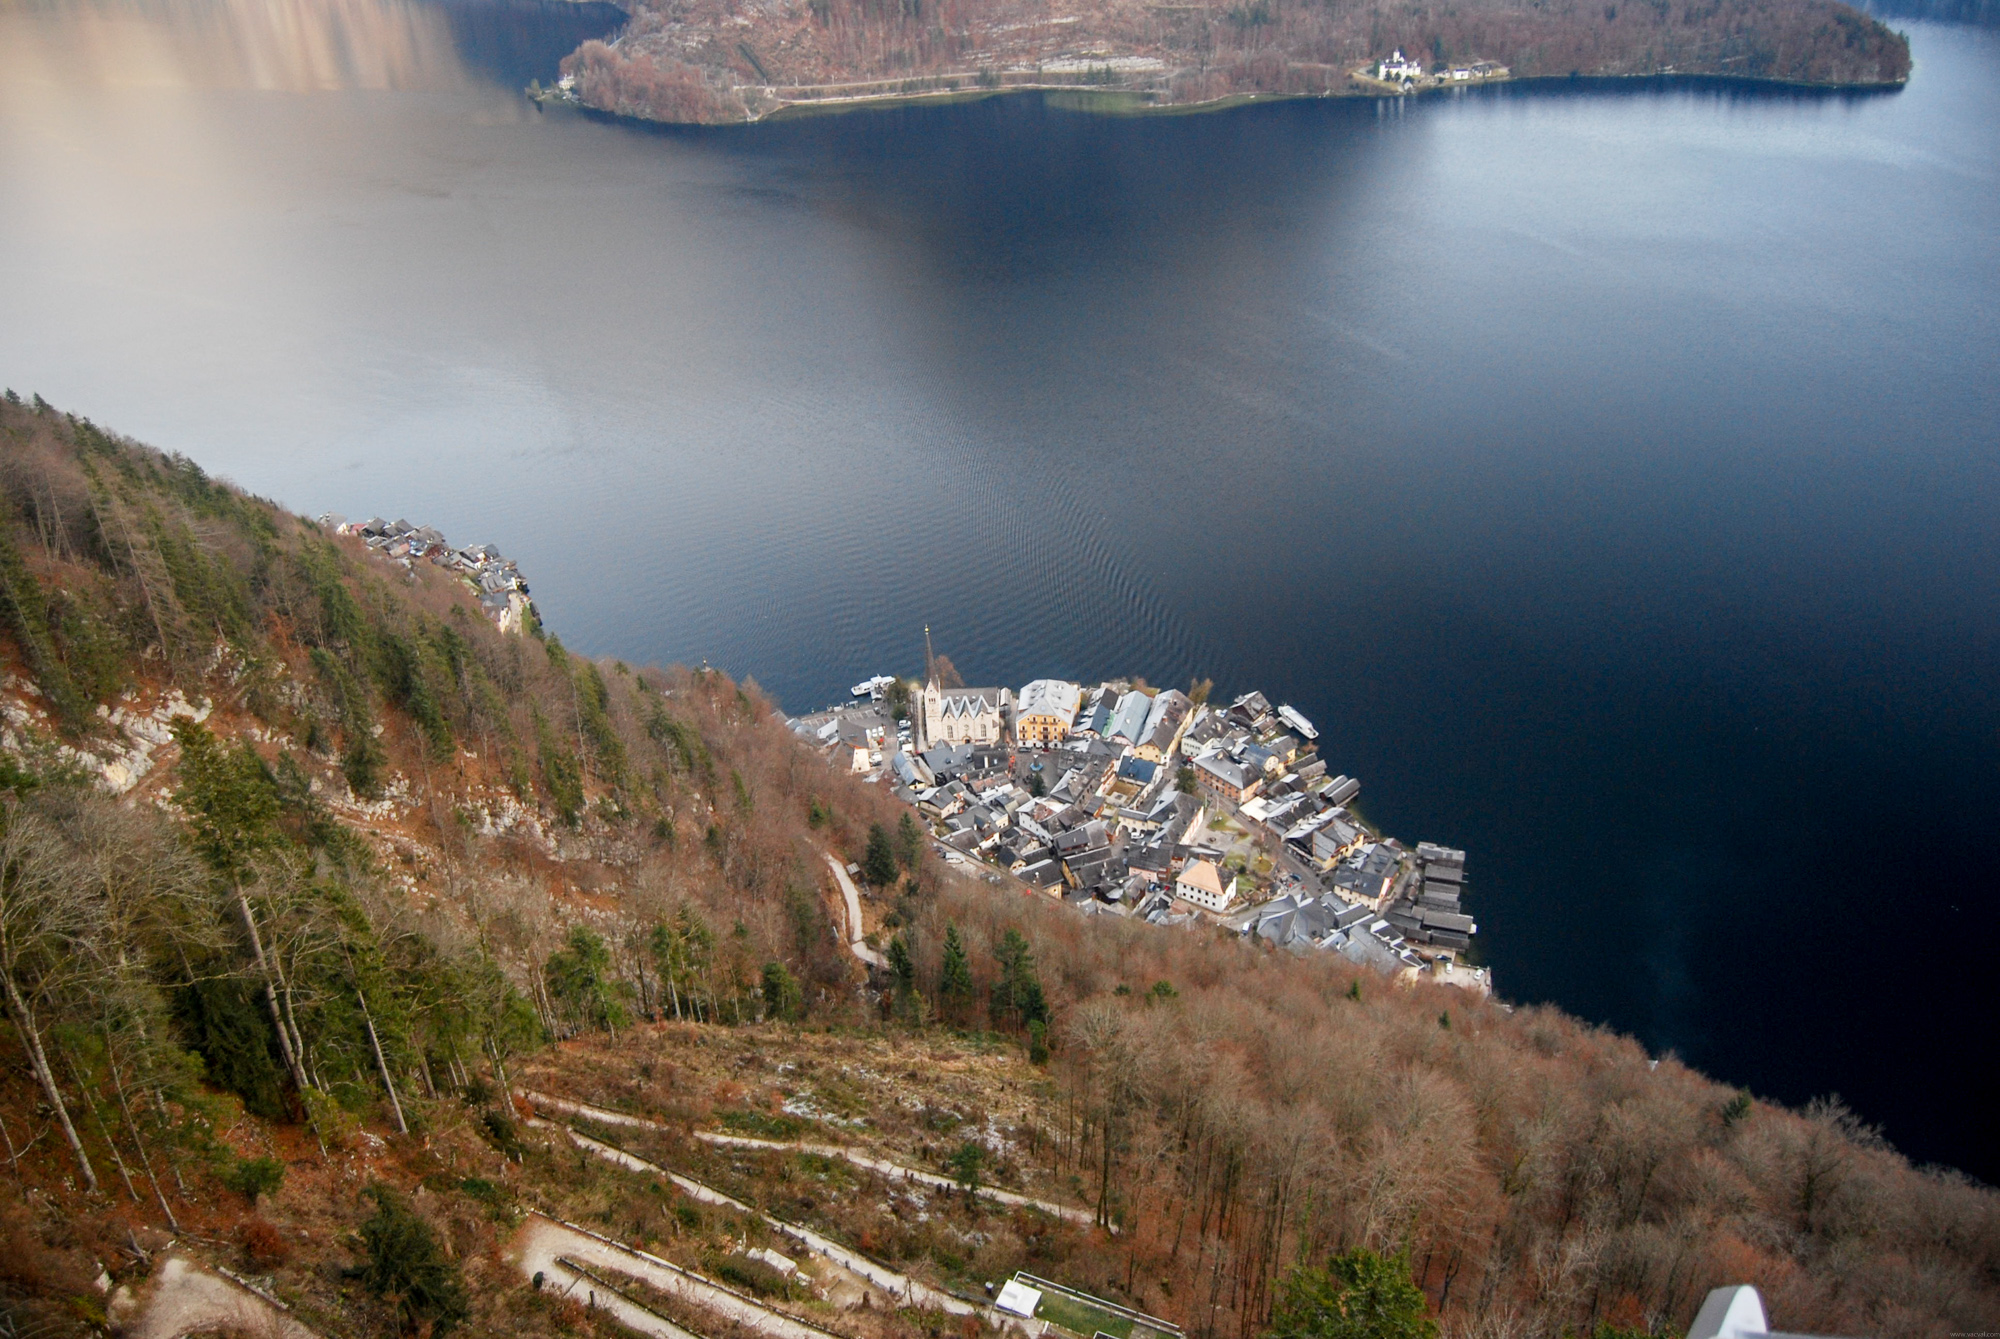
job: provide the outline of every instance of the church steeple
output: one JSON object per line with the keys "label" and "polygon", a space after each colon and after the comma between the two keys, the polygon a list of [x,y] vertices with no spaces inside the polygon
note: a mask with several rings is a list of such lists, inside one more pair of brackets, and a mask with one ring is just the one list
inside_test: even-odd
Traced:
{"label": "church steeple", "polygon": [[927,687],[936,683],[935,659],[932,647],[930,628],[926,623],[924,630],[926,654],[925,668],[926,670],[925,681]]}

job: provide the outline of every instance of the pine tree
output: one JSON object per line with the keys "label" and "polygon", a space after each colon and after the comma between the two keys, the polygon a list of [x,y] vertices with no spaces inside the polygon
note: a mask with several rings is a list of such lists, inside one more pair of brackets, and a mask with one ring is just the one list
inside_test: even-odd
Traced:
{"label": "pine tree", "polygon": [[1301,1264],[1280,1281],[1278,1298],[1265,1339],[1436,1339],[1439,1327],[1429,1316],[1425,1296],[1412,1280],[1408,1260],[1402,1255],[1384,1257],[1361,1247],[1332,1258],[1324,1269]]}
{"label": "pine tree", "polygon": [[803,999],[801,987],[787,967],[781,962],[773,960],[766,963],[762,969],[761,986],[767,1018],[796,1022],[803,1012]]}
{"label": "pine tree", "polygon": [[910,813],[904,812],[899,822],[896,837],[897,856],[900,864],[906,869],[915,872],[921,860],[924,847],[924,835]]}
{"label": "pine tree", "polygon": [[626,1013],[608,976],[611,965],[611,953],[601,937],[584,925],[573,926],[564,947],[551,954],[545,969],[547,988],[551,999],[563,1008],[573,1029],[602,1027],[615,1037],[616,1030],[627,1022]]}
{"label": "pine tree", "polygon": [[870,826],[863,862],[864,876],[872,886],[887,887],[895,882],[898,874],[898,867],[895,852],[887,830],[879,822]]}
{"label": "pine tree", "polygon": [[360,1234],[368,1257],[359,1274],[370,1291],[394,1305],[407,1330],[422,1330],[439,1337],[466,1318],[469,1308],[465,1285],[458,1265],[446,1256],[429,1224],[394,1189],[377,1185],[363,1193],[377,1204],[377,1212],[362,1225]]}
{"label": "pine tree", "polygon": [[966,1023],[974,992],[974,985],[968,956],[955,924],[948,924],[944,942],[938,996],[946,1021],[961,1026]]}
{"label": "pine tree", "polygon": [[993,990],[993,1014],[996,1022],[1003,1021],[1012,1026],[1023,1027],[1038,1021],[1048,1022],[1049,1013],[1043,989],[1035,969],[1032,951],[1024,935],[1017,929],[1008,929],[996,954],[1002,973]]}
{"label": "pine tree", "polygon": [[919,1027],[927,1025],[931,1016],[930,1007],[918,987],[915,960],[906,937],[898,933],[891,941],[887,957],[892,984],[891,1004],[894,1016]]}

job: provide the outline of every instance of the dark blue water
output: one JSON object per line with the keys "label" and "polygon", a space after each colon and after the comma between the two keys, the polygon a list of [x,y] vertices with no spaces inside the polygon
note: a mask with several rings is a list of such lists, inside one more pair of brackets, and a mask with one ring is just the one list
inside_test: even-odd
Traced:
{"label": "dark blue water", "polygon": [[1467,846],[1485,953],[1513,999],[1552,1000],[1786,1102],[1837,1090],[1909,1152],[2000,1180],[2000,1130],[1970,1089],[1998,1060],[1982,979],[2000,901],[2000,576],[2000,38],[1978,29],[1912,24],[1917,74],[1902,94],[1850,99],[1686,86],[1516,88],[1398,106],[1290,103],[1196,118],[1101,120],[1022,100],[712,132],[660,131],[536,113],[464,53],[478,46],[421,3],[340,9],[344,47],[380,57],[273,78],[257,22],[218,0],[204,17],[58,6],[0,12],[0,379],[196,457],[301,511],[401,514],[519,557],[547,619],[573,646],[634,659],[709,659],[804,709],[873,671],[916,667],[924,623],[972,680],[1124,674],[1266,689],[1320,721],[1331,765],[1364,778],[1363,808],[1394,833]]}

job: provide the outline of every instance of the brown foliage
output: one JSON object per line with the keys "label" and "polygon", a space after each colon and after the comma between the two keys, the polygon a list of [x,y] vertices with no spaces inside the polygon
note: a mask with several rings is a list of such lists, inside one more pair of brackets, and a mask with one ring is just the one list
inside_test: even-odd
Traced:
{"label": "brown foliage", "polygon": [[[1449,1333],[1589,1331],[1598,1319],[1684,1327],[1710,1286],[1757,1283],[1785,1329],[1907,1335],[1993,1328],[2000,1319],[2000,1198],[1951,1174],[1912,1168],[1836,1102],[1817,1103],[1801,1114],[1761,1105],[1744,1121],[1722,1119],[1731,1091],[1622,1037],[1543,1008],[1512,1009],[1432,986],[1400,987],[1363,973],[1360,1002],[1346,997],[1355,969],[1151,927],[1075,918],[1051,906],[967,890],[946,893],[934,919],[956,918],[982,970],[1006,927],[1027,929],[1059,1010],[1058,1098],[1050,1132],[1058,1170],[1076,1173],[1128,1232],[1123,1256],[1103,1250],[1082,1276],[1215,1334],[1252,1334],[1264,1320],[1272,1276],[1287,1262],[1359,1245],[1407,1250]],[[1178,999],[1148,1003],[1144,989],[1157,978],[1173,982]]]}
{"label": "brown foliage", "polygon": [[[1741,1112],[1729,1090],[1622,1037],[1542,1007],[1511,1007],[1427,985],[1398,987],[1337,960],[1263,952],[1236,940],[1072,914],[1042,898],[947,879],[926,859],[895,912],[906,922],[923,992],[934,999],[947,923],[959,928],[975,978],[967,1025],[978,1025],[1009,930],[1026,934],[1054,1016],[1052,1065],[1033,1070],[988,1033],[963,1043],[972,1064],[1010,1064],[1012,1177],[1082,1195],[1117,1237],[1012,1217],[951,1269],[1033,1268],[1181,1320],[1203,1339],[1253,1335],[1265,1321],[1274,1279],[1289,1265],[1354,1245],[1406,1250],[1449,1335],[1587,1332],[1598,1320],[1684,1326],[1709,1286],[1754,1282],[1785,1329],[1898,1336],[2000,1329],[2000,1197],[1949,1173],[1912,1168],[1836,1102]],[[460,748],[448,756],[423,744],[406,713],[383,701],[384,740],[422,805],[391,837],[413,877],[442,894],[420,912],[393,886],[356,888],[383,934],[419,931],[441,946],[477,937],[533,997],[540,965],[574,920],[599,927],[639,1014],[674,1013],[648,937],[686,907],[716,932],[707,1016],[752,1022],[760,965],[778,958],[805,984],[810,1018],[880,1037],[856,964],[832,929],[823,854],[857,858],[872,823],[894,828],[900,806],[802,747],[755,685],[686,669],[625,673],[459,616],[464,592],[428,567],[390,585],[378,560],[344,546],[338,579],[386,632],[411,639],[437,622],[457,628],[468,651],[456,696],[441,709]],[[270,557],[303,540],[303,526],[271,510],[265,584],[249,588],[240,634],[294,678],[264,704],[260,734],[299,737],[318,691],[303,664],[315,606]],[[75,493],[60,431],[36,415],[33,453],[13,457],[5,476],[15,548],[43,579],[70,563],[88,577],[98,529],[55,519]],[[470,1171],[496,1186],[515,1174],[443,1102],[431,1106],[428,1162],[405,1177],[439,1176],[438,1222],[460,1257],[476,1261],[494,1233],[485,1206],[449,1189]],[[771,1104],[747,1053],[729,1081],[690,1095],[677,1063],[624,1069],[621,1096],[690,1123]],[[18,1211],[0,1220],[0,1286],[46,1298],[79,1290],[79,1271],[111,1250],[50,1245]],[[959,1250],[943,1225],[863,1220],[852,1206],[854,1241],[922,1266]],[[864,1106],[870,1130],[935,1163],[947,1138],[896,1091]],[[553,838],[507,835],[461,817],[493,806],[510,784]],[[564,827],[536,761],[570,753],[584,804]],[[790,1025],[722,1034],[787,1066],[807,1044]],[[109,567],[106,610],[129,613],[143,597],[130,570]],[[220,564],[252,563],[240,534],[215,524],[204,552]],[[288,1239],[253,1222],[241,1230],[245,1251],[275,1259]],[[723,1178],[731,1161],[690,1144],[672,1156]],[[811,1187],[799,1184],[793,1212],[850,1213]],[[706,1029],[665,1027],[645,1039],[703,1049]],[[936,1055],[895,1070],[912,1092],[931,1084]],[[998,1106],[997,1086],[959,1113],[969,1123]],[[123,624],[132,640],[168,636],[149,621]],[[581,1044],[539,1063],[581,1065]],[[831,816],[816,830],[806,820],[815,801]]]}
{"label": "brown foliage", "polygon": [[[1139,0],[1095,0],[1053,21],[1044,8],[1027,0],[805,0],[764,8],[747,27],[724,0],[639,0],[631,25],[612,47],[591,43],[571,59],[586,100],[593,106],[667,120],[740,120],[768,109],[763,89],[776,88],[782,97],[902,93],[1016,85],[1080,84],[1136,89],[1167,103],[1195,103],[1248,94],[1323,95],[1350,92],[1350,71],[1399,47],[1431,65],[1496,60],[1519,77],[1703,74],[1824,85],[1888,85],[1908,78],[1907,41],[1840,0],[1256,0],[1217,6],[1158,5]],[[1158,66],[1114,68],[1120,57],[1139,57]]]}
{"label": "brown foliage", "polygon": [[712,86],[702,70],[663,53],[625,52],[593,39],[563,61],[563,72],[575,76],[579,95],[589,106],[617,114],[672,122],[711,123],[742,119],[742,103]]}
{"label": "brown foliage", "polygon": [[284,1265],[290,1260],[292,1253],[291,1245],[279,1228],[261,1216],[252,1216],[245,1219],[239,1227],[239,1237],[248,1263],[254,1270],[265,1271]]}

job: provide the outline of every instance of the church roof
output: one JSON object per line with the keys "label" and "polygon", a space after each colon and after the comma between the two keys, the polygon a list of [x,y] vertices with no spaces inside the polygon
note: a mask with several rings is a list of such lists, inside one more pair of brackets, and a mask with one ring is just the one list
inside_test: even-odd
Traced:
{"label": "church roof", "polygon": [[1000,711],[1004,690],[993,688],[957,688],[938,690],[941,700],[940,710],[948,718],[974,717]]}

